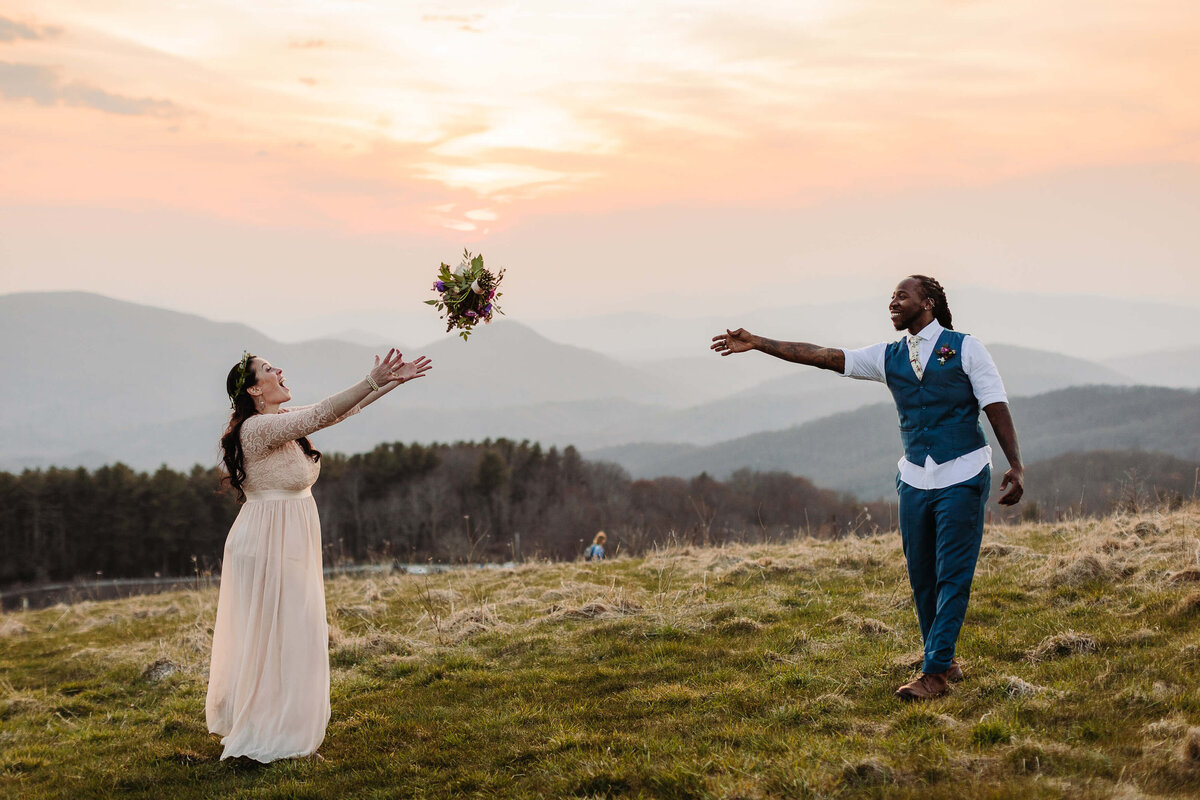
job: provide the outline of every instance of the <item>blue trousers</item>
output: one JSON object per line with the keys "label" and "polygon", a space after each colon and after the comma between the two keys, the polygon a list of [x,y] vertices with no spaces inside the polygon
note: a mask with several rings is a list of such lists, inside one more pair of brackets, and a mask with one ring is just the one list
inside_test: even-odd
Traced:
{"label": "blue trousers", "polygon": [[940,673],[949,669],[969,600],[971,585],[981,544],[986,504],[990,492],[991,468],[986,466],[979,474],[964,482],[943,489],[921,490],[910,486],[897,479],[899,499],[899,522],[903,548],[924,646],[923,672]]}

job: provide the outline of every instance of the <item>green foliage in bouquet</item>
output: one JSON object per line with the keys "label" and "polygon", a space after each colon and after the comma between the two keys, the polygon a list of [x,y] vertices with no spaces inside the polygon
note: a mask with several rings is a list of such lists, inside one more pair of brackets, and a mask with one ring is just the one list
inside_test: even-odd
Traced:
{"label": "green foliage in bouquet", "polygon": [[464,250],[464,257],[458,266],[452,269],[448,264],[442,263],[432,289],[440,294],[438,299],[425,301],[429,305],[435,306],[447,322],[447,333],[457,328],[462,339],[467,340],[475,325],[480,322],[491,323],[494,314],[502,313],[497,302],[500,295],[498,288],[505,273],[503,269],[494,274],[484,267],[483,255],[479,254],[473,256],[468,250]]}

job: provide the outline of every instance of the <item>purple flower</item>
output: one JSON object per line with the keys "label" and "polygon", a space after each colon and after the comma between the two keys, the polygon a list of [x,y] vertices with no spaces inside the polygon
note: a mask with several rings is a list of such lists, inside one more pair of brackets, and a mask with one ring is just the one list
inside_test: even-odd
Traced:
{"label": "purple flower", "polygon": [[473,319],[479,316],[478,315],[475,311],[467,311],[465,316],[466,316]]}
{"label": "purple flower", "polygon": [[440,280],[435,282],[434,287],[438,292],[444,292],[446,287],[444,282]]}
{"label": "purple flower", "polygon": [[492,307],[492,303],[488,303],[482,308],[481,314],[486,316],[491,313]]}

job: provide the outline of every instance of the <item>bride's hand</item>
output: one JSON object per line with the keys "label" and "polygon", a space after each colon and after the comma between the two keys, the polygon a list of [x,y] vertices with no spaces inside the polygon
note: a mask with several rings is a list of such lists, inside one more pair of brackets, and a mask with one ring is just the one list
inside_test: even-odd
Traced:
{"label": "bride's hand", "polygon": [[426,357],[422,356],[411,362],[404,362],[401,360],[399,364],[394,367],[389,379],[402,383],[417,378],[421,377],[432,368],[432,361]]}
{"label": "bride's hand", "polygon": [[395,348],[391,348],[383,359],[376,355],[374,367],[370,371],[369,375],[376,384],[381,385],[396,379],[393,373],[404,364],[402,354]]}

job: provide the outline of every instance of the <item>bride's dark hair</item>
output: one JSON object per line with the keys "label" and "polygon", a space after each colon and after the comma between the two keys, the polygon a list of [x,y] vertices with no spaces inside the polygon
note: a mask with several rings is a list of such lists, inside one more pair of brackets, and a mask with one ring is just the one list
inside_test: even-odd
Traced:
{"label": "bride's dark hair", "polygon": [[[221,482],[233,488],[237,493],[239,502],[245,502],[245,493],[243,487],[246,477],[244,465],[244,453],[240,436],[241,427],[245,420],[259,413],[255,406],[254,400],[247,390],[258,383],[253,370],[254,355],[250,355],[231,368],[226,381],[227,394],[231,397],[233,406],[230,421],[220,441],[225,474]],[[313,448],[306,436],[295,440],[306,456],[315,462],[320,460],[321,452]]]}

